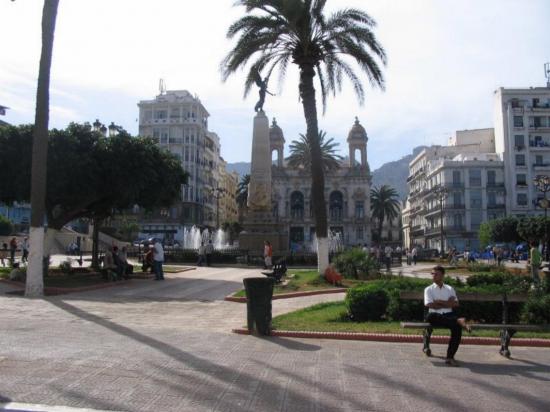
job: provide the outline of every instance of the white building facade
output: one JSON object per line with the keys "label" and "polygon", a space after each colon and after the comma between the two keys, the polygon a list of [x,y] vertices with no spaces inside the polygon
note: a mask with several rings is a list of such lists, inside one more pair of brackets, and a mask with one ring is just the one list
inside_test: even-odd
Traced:
{"label": "white building facade", "polygon": [[507,213],[511,215],[523,216],[534,213],[542,213],[543,209],[539,208],[539,201],[544,195],[537,191],[532,180],[538,175],[550,175],[550,87],[538,87],[521,89],[500,88],[495,91],[494,102],[494,117],[496,152],[503,157],[506,174],[505,178],[507,195],[506,203]]}
{"label": "white building facade", "polygon": [[[367,133],[357,119],[348,134],[349,160],[342,161],[339,170],[325,174],[325,197],[327,204],[328,227],[333,239],[337,239],[344,246],[371,244],[371,224],[370,199],[371,175],[367,160]],[[285,139],[282,130],[274,121],[270,129],[270,153],[276,152],[277,156],[272,168],[272,194],[273,216],[278,223],[282,224],[289,237],[289,246],[291,250],[300,251],[312,247],[315,231],[315,222],[311,205],[311,177],[309,171],[302,168],[291,168],[285,165],[283,157]]]}
{"label": "white building facade", "polygon": [[[409,209],[406,214],[407,220],[402,226],[407,229],[405,244],[421,246],[425,248],[441,250],[441,237],[445,251],[454,246],[459,250],[479,248],[478,232],[480,224],[489,219],[505,216],[505,204],[504,165],[501,159],[495,152],[493,129],[478,129],[474,130],[459,131],[451,138],[449,146],[432,146],[422,151],[409,165]],[[446,196],[439,198],[435,190],[441,187],[445,188]]]}
{"label": "white building facade", "polygon": [[[220,170],[220,166],[225,165],[221,157],[219,136],[208,130],[208,121],[209,113],[198,98],[185,90],[167,90],[151,100],[139,101],[139,135],[155,139],[159,145],[177,156],[181,161],[182,167],[189,175],[187,184],[182,187],[182,202],[163,212],[162,222],[155,216],[151,222],[141,222],[145,233],[171,233],[177,239],[183,228],[195,225],[215,227],[218,214],[216,208],[217,203],[214,189],[224,187],[225,170]],[[229,200],[225,199],[222,203],[226,204]],[[233,192],[229,194],[234,199]]]}

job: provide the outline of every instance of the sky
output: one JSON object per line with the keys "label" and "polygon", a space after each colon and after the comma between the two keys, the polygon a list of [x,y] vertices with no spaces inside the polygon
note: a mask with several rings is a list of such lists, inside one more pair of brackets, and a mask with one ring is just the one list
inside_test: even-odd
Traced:
{"label": "sky", "polygon": [[[374,32],[389,56],[385,69],[386,91],[371,89],[365,76],[366,102],[360,107],[349,83],[345,83],[342,92],[329,99],[325,116],[319,108],[319,127],[339,143],[343,156],[347,151],[346,139],[356,115],[368,133],[368,161],[372,169],[411,153],[417,145],[444,144],[455,130],[492,127],[493,91],[499,87],[545,86],[543,65],[550,60],[548,25],[550,18],[550,0],[327,0],[327,13],[347,7],[361,8],[378,21]],[[71,122],[93,122],[97,117],[105,124],[115,122],[134,134],[138,132],[138,101],[154,99],[159,92],[159,79],[164,79],[168,90],[187,90],[199,98],[210,114],[209,129],[220,136],[222,156],[229,162],[250,161],[253,111],[257,98],[256,89],[246,99],[242,96],[245,72],[239,72],[222,83],[219,65],[233,43],[224,36],[230,24],[243,15],[245,9],[233,6],[234,0],[60,0],[55,37],[51,78],[50,127],[62,128]],[[13,124],[33,122],[41,37],[40,28],[42,0],[0,0],[0,104],[11,108],[1,119]],[[298,70],[291,66],[282,87],[272,78],[269,89],[277,95],[267,97],[264,109],[270,118],[275,117],[286,138],[286,146],[306,130],[302,107],[298,99]]]}

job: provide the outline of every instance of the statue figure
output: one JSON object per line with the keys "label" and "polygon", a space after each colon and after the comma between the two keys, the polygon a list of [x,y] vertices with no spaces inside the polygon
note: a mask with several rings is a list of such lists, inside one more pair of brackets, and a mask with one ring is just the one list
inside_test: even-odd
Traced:
{"label": "statue figure", "polygon": [[269,95],[275,96],[275,94],[273,94],[267,90],[267,86],[269,78],[269,77],[264,78],[263,82],[262,80],[259,72],[256,72],[255,81],[256,84],[259,88],[259,100],[256,104],[254,108],[255,112],[263,111],[263,107],[265,100],[266,93],[271,94]]}

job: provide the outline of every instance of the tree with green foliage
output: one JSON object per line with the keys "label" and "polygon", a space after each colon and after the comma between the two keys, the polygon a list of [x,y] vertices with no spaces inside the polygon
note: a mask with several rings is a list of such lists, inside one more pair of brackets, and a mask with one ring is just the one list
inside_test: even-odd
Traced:
{"label": "tree with green foliage", "polygon": [[483,249],[489,245],[492,241],[493,228],[495,220],[489,220],[491,221],[483,222],[480,226],[480,227],[478,231],[478,238],[480,242],[480,245]]}
{"label": "tree with green foliage", "polygon": [[512,242],[514,243],[519,242],[523,239],[518,232],[518,226],[520,221],[514,216],[508,216],[481,223],[478,235],[482,247],[485,247],[492,242],[501,242],[508,243]]}
{"label": "tree with green foliage", "polygon": [[[110,216],[115,212],[138,205],[149,210],[170,205],[181,197],[181,185],[186,182],[187,174],[182,168],[179,159],[169,152],[158,147],[152,139],[132,137],[121,129],[119,135],[107,138],[91,129],[90,125],[72,123],[64,130],[51,130],[49,138],[46,208],[49,238],[70,221],[80,218],[90,218],[97,222]],[[30,179],[23,178],[28,172],[24,165],[29,165],[32,141],[32,126],[10,126],[0,128],[0,165],[20,163],[20,167],[9,167],[0,176],[0,187],[6,186],[7,190],[0,193],[0,202],[28,201],[30,194]]]}
{"label": "tree with green foliage", "polygon": [[[289,167],[296,168],[302,168],[307,171],[311,171],[311,144],[306,135],[300,134],[300,139],[292,141],[289,147],[290,151],[290,156],[286,159]],[[336,153],[336,148],[339,144],[331,138],[325,141],[326,136],[326,132],[319,130],[319,143],[321,147],[322,166],[325,173],[335,172],[339,168],[342,157]]]}
{"label": "tree with green foliage", "polygon": [[325,181],[319,132],[314,76],[318,77],[323,113],[326,107],[326,98],[329,93],[335,94],[341,90],[343,78],[349,79],[361,105],[363,103],[365,92],[361,81],[352,68],[354,61],[373,86],[384,88],[383,75],[378,62],[386,64],[386,54],[373,33],[376,23],[368,14],[360,10],[349,8],[337,11],[329,16],[324,15],[327,0],[239,0],[235,3],[246,8],[246,15],[232,24],[228,30],[228,38],[238,37],[236,44],[222,62],[222,75],[224,80],[246,66],[252,60],[244,86],[245,97],[260,73],[265,72],[267,79],[277,67],[283,80],[290,62],[295,64],[299,71],[298,89],[306,123],[306,136],[310,144],[311,162],[311,195],[318,249],[318,271],[323,274],[328,265],[328,224],[324,192]]}
{"label": "tree with green foliage", "polygon": [[546,218],[543,216],[528,216],[530,217],[525,217],[520,220],[517,226],[517,231],[520,237],[526,241],[530,242],[533,241],[540,242],[544,240],[546,236],[546,233],[550,233],[550,218]]}
{"label": "tree with green foliage", "polygon": [[239,213],[239,219],[240,221],[245,214],[247,209],[248,191],[249,186],[250,182],[250,174],[246,174],[241,177],[239,184],[238,182],[237,190],[235,195]]}
{"label": "tree with green foliage", "polygon": [[0,236],[8,236],[12,233],[13,229],[13,225],[12,225],[11,221],[2,215],[0,215]]}
{"label": "tree with green foliage", "polygon": [[377,220],[377,232],[378,241],[382,242],[382,233],[383,223],[386,219],[390,223],[399,216],[399,206],[398,194],[395,189],[387,185],[383,185],[380,187],[375,187],[371,189],[370,200],[372,216]]}

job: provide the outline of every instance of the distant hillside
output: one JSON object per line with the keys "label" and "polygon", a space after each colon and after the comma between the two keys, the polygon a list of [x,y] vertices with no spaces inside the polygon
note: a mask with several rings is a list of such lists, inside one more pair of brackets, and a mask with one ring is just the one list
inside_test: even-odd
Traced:
{"label": "distant hillside", "polygon": [[230,173],[234,171],[238,173],[240,177],[250,173],[251,163],[247,162],[238,162],[234,163],[227,163],[227,169]]}
{"label": "distant hillside", "polygon": [[372,182],[373,186],[377,186],[388,185],[396,189],[401,200],[405,199],[408,193],[407,179],[409,171],[408,165],[412,159],[418,155],[426,146],[420,146],[413,149],[413,153],[403,157],[399,160],[390,162],[384,164],[373,172],[373,178]]}

